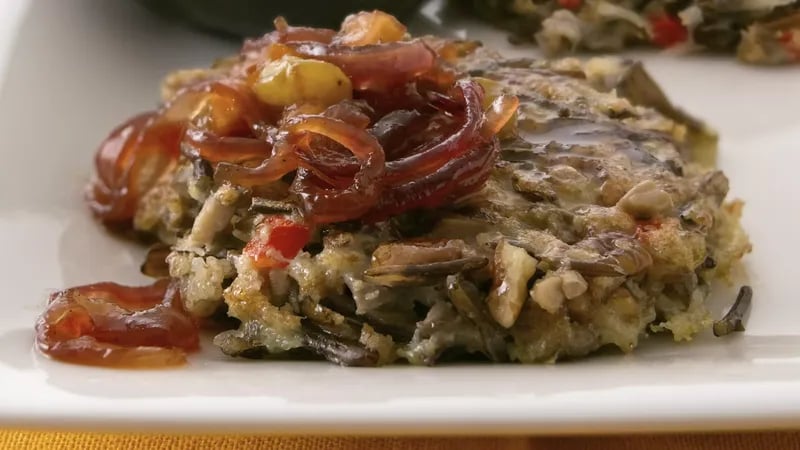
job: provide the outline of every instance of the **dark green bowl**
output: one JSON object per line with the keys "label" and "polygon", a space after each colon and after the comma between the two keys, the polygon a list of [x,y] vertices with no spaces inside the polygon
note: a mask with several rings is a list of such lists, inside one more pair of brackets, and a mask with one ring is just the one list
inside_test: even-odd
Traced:
{"label": "dark green bowl", "polygon": [[277,16],[284,16],[289,24],[330,28],[337,29],[345,16],[356,11],[379,9],[392,14],[402,21],[408,18],[416,12],[424,0],[136,0],[148,8],[172,20],[178,20],[204,30],[235,37],[250,37],[259,35],[272,29],[273,19]]}

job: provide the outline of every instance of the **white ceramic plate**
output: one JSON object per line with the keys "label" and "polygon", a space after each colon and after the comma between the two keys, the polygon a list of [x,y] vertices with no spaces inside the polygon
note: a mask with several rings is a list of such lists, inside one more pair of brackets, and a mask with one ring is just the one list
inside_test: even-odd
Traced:
{"label": "white ceramic plate", "polygon": [[[650,338],[634,355],[608,355],[556,366],[452,366],[432,368],[394,367],[373,370],[340,368],[324,363],[250,362],[226,358],[209,345],[185,369],[166,371],[114,371],[66,365],[44,359],[32,351],[32,325],[51,290],[106,279],[132,283],[145,281],[136,273],[143,252],[112,238],[91,220],[82,202],[82,188],[88,177],[95,145],[123,118],[155,105],[158,79],[170,69],[202,65],[235,47],[179,29],[145,13],[128,1],[79,0],[69,1],[2,1],[0,9],[0,151],[0,247],[3,251],[0,326],[0,426],[230,431],[344,433],[540,433],[763,428],[800,425],[800,305],[795,288],[800,279],[798,228],[800,145],[800,70],[745,68],[728,59],[645,55],[649,67],[675,101],[710,121],[722,134],[721,166],[732,179],[732,193],[748,201],[744,222],[755,244],[755,252],[746,258],[746,272],[756,294],[746,334],[718,340],[706,334],[688,346]],[[445,28],[507,47],[503,34],[451,18]],[[722,286],[720,306],[731,300],[735,290]]]}

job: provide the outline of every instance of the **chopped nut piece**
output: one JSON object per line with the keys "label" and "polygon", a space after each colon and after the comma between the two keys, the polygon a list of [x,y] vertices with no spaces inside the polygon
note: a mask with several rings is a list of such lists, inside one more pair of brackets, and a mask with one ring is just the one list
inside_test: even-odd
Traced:
{"label": "chopped nut piece", "polygon": [[617,203],[617,207],[637,218],[646,219],[671,210],[674,206],[671,198],[669,194],[659,187],[651,180],[645,180],[636,185],[627,192]]}
{"label": "chopped nut piece", "polygon": [[581,295],[586,292],[588,288],[588,284],[581,274],[573,270],[567,270],[561,274],[562,285],[561,286],[565,297],[571,300]]}
{"label": "chopped nut piece", "polygon": [[561,277],[556,275],[538,280],[530,292],[532,299],[543,309],[550,313],[556,313],[561,307],[565,298],[562,288],[563,283]]}
{"label": "chopped nut piece", "polygon": [[523,249],[512,245],[504,239],[499,242],[495,251],[494,264],[494,281],[492,290],[487,300],[490,313],[497,323],[506,328],[510,328],[518,317],[524,303],[528,299],[527,283],[536,271],[537,260],[531,256]]}

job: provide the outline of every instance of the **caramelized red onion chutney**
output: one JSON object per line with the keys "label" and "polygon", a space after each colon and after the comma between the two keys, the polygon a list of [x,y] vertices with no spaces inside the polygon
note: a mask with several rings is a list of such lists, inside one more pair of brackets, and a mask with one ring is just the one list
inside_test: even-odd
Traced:
{"label": "caramelized red onion chutney", "polygon": [[[419,207],[433,208],[450,203],[481,188],[493,168],[498,151],[497,133],[513,115],[518,103],[514,97],[500,96],[486,109],[481,85],[452,71],[444,58],[456,52],[449,42],[435,50],[422,39],[408,39],[405,28],[389,15],[374,11],[347,17],[340,31],[289,26],[281,19],[276,20],[276,30],[258,39],[245,42],[236,64],[224,74],[188,85],[160,109],[135,116],[115,129],[100,146],[95,159],[96,175],[86,191],[89,208],[100,221],[113,228],[130,228],[139,200],[182,158],[206,161],[214,171],[214,182],[253,188],[291,177],[291,191],[302,205],[301,222],[283,226],[294,241],[274,244],[283,258],[294,256],[308,239],[309,230],[318,225],[356,220],[380,221]],[[42,353],[64,362],[121,367],[151,367],[179,365],[185,361],[185,353],[198,348],[198,323],[183,310],[175,283],[163,278],[147,287],[127,287],[108,282],[71,288],[54,294],[36,326],[36,346]],[[353,88],[350,97],[326,106],[311,102],[286,105],[265,103],[252,88],[263,66],[287,56],[330,62],[345,74]],[[262,267],[278,267],[282,261],[267,262]],[[244,251],[261,247],[251,242]]]}

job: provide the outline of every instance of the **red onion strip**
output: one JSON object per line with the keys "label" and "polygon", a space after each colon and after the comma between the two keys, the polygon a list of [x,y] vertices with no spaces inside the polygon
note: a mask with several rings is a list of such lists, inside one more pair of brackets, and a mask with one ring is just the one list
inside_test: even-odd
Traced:
{"label": "red onion strip", "polygon": [[367,221],[377,221],[384,220],[394,215],[417,208],[435,208],[473,192],[481,187],[491,172],[498,152],[497,142],[493,140],[487,143],[470,148],[467,152],[447,163],[434,172],[425,176],[385,191],[375,208],[367,214]]}
{"label": "red onion strip", "polygon": [[272,145],[268,142],[259,139],[238,137],[220,137],[207,132],[195,129],[187,129],[182,144],[185,153],[192,158],[201,158],[211,163],[225,162],[230,163],[242,163],[255,160],[263,160],[271,155]]}
{"label": "red onion strip", "polygon": [[168,280],[160,280],[150,286],[138,287],[121,286],[115,283],[101,283],[73,288],[53,294],[46,310],[38,320],[36,326],[36,345],[39,350],[53,358],[68,362],[101,366],[130,367],[153,367],[177,365],[185,363],[185,352],[196,350],[200,344],[197,325],[182,309],[177,287]]}
{"label": "red onion strip", "polygon": [[401,183],[432,173],[445,162],[461,154],[477,144],[482,140],[479,132],[483,122],[483,112],[481,107],[482,95],[482,89],[476,82],[469,80],[461,80],[456,84],[456,88],[464,98],[464,124],[458,131],[444,140],[439,142],[412,155],[387,163],[387,173],[385,179],[387,183]]}
{"label": "red onion strip", "polygon": [[309,172],[303,169],[299,170],[292,189],[303,199],[306,216],[315,223],[327,223],[357,219],[374,205],[380,192],[380,181],[385,169],[385,159],[383,149],[375,138],[364,130],[350,124],[331,118],[320,116],[305,116],[288,127],[289,133],[312,133],[324,136],[337,142],[352,152],[361,165],[360,170],[356,173],[350,186],[344,189],[329,188],[318,186]]}

